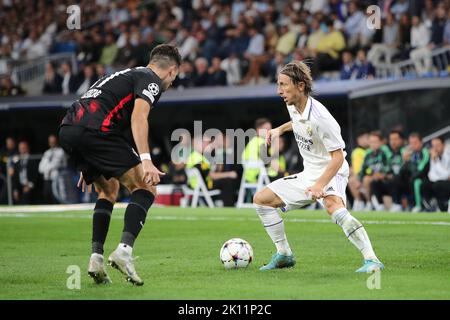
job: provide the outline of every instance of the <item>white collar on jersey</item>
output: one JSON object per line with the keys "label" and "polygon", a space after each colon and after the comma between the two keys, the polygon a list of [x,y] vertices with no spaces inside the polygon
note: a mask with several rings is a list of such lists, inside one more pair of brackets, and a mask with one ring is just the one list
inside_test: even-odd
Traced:
{"label": "white collar on jersey", "polygon": [[300,116],[300,121],[305,121],[310,119],[310,117],[312,106],[312,100],[309,96],[306,105],[306,106],[303,112]]}

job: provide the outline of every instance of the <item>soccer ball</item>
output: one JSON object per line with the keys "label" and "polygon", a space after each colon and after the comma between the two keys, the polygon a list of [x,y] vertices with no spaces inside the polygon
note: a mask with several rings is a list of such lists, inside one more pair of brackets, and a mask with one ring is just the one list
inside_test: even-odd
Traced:
{"label": "soccer ball", "polygon": [[249,243],[242,239],[238,238],[234,238],[225,242],[222,247],[220,251],[220,259],[225,268],[226,269],[230,269],[245,268],[250,264],[253,259],[253,250]]}

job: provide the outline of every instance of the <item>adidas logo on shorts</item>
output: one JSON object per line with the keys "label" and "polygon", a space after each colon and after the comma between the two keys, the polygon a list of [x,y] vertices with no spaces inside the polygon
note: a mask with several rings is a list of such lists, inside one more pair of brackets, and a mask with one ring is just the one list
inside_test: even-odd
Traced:
{"label": "adidas logo on shorts", "polygon": [[326,191],[326,192],[333,191],[334,191],[333,187],[331,185]]}

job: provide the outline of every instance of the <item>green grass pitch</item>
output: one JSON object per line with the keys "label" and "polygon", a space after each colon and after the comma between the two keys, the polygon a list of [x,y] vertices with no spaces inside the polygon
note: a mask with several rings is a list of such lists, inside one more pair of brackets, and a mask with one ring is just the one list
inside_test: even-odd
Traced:
{"label": "green grass pitch", "polygon": [[[353,272],[363,263],[360,254],[345,237],[341,229],[330,220],[325,211],[297,211],[284,214],[287,236],[298,261],[295,268],[261,273],[258,268],[269,259],[274,249],[254,210],[186,208],[151,208],[145,227],[135,245],[134,255],[141,257],[136,262],[137,271],[145,282],[143,287],[135,287],[124,281],[123,275],[107,266],[113,284],[106,286],[95,285],[86,273],[90,253],[91,213],[87,211],[50,213],[0,214],[0,299],[450,299],[450,215],[445,213],[424,214],[358,213],[353,214],[364,223],[376,252],[386,267],[380,278],[380,289],[369,290],[367,286],[368,275]],[[234,237],[246,239],[254,249],[254,260],[247,269],[225,271],[219,259],[219,251],[223,242]],[[105,247],[105,257],[117,246],[123,224],[123,209],[116,209],[113,213],[109,235]],[[69,265],[78,265],[81,270],[81,289],[67,289],[66,282],[70,275],[66,272]]]}

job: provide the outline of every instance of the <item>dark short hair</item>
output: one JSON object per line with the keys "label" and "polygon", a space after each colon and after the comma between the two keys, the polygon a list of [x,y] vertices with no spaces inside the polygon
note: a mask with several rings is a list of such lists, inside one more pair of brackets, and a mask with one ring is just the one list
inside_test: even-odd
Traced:
{"label": "dark short hair", "polygon": [[391,130],[389,134],[390,135],[395,134],[399,135],[400,138],[403,139],[405,138],[403,132],[399,130]]}
{"label": "dark short hair", "polygon": [[445,144],[445,142],[443,137],[441,136],[437,136],[439,137],[435,137],[431,140],[440,140],[442,144],[446,145]]}
{"label": "dark short hair", "polygon": [[382,131],[377,130],[375,131],[371,131],[370,134],[371,136],[375,136],[379,138],[381,140],[383,140],[383,136],[381,132]]}
{"label": "dark short hair", "polygon": [[422,138],[421,134],[417,132],[414,132],[410,134],[409,137],[410,138],[416,138],[420,140],[422,140]]}
{"label": "dark short hair", "polygon": [[159,67],[163,68],[167,68],[174,64],[178,67],[181,65],[182,60],[178,50],[175,46],[167,44],[162,44],[157,46],[151,51],[150,55],[150,59],[149,63],[155,64]]}
{"label": "dark short hair", "polygon": [[271,123],[271,121],[267,118],[258,118],[257,120],[256,118],[255,124],[255,128],[257,129],[259,128],[266,123]]}

